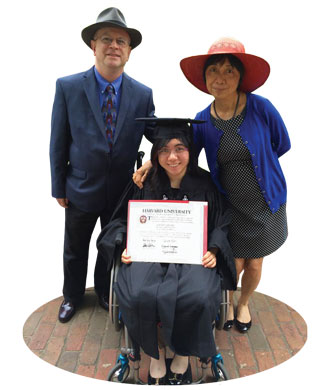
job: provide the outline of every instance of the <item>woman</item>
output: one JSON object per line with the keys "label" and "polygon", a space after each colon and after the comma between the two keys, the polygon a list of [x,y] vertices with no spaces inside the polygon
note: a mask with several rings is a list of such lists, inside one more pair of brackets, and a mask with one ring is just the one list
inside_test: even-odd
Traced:
{"label": "woman", "polygon": [[[206,123],[194,125],[194,138],[197,154],[204,148],[212,178],[219,190],[229,200],[233,213],[233,217],[229,232],[230,243],[233,249],[238,278],[242,273],[241,292],[236,310],[233,304],[233,294],[231,293],[231,303],[224,329],[229,330],[234,324],[241,333],[247,332],[252,323],[248,305],[249,299],[260,282],[263,258],[277,250],[287,238],[286,204],[286,183],[278,159],[282,155],[290,149],[290,140],[282,119],[276,109],[266,98],[250,93],[265,83],[269,75],[270,68],[267,62],[259,57],[245,53],[244,47],[240,42],[224,37],[213,44],[207,54],[185,58],[180,63],[181,69],[189,81],[200,90],[213,96],[214,100],[207,108],[197,114],[196,118]],[[143,166],[139,174],[144,172]],[[134,180],[139,183],[138,178]]]}
{"label": "woman", "polygon": [[148,118],[157,123],[155,140],[151,152],[152,168],[142,190],[132,184],[128,189],[115,213],[115,219],[102,231],[98,246],[109,258],[113,251],[113,234],[126,225],[127,199],[144,200],[183,200],[208,202],[208,249],[201,261],[201,265],[164,263],[136,262],[127,255],[125,250],[122,255],[122,263],[118,275],[117,284],[115,288],[124,322],[133,341],[138,344],[151,358],[148,384],[164,384],[166,375],[165,352],[164,346],[168,345],[175,353],[167,377],[170,384],[185,384],[190,356],[209,357],[216,354],[212,328],[220,303],[221,283],[225,289],[236,289],[236,271],[232,253],[227,237],[227,228],[230,221],[230,211],[225,210],[222,197],[213,183],[209,173],[198,167],[192,151],[192,140],[191,129],[187,124],[190,120]]}

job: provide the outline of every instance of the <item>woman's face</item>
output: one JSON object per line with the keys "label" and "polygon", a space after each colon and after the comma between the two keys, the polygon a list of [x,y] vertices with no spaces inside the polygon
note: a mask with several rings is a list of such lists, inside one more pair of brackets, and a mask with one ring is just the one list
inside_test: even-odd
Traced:
{"label": "woman's face", "polygon": [[210,94],[214,96],[215,99],[225,99],[236,95],[236,93],[240,78],[240,74],[238,70],[230,64],[229,59],[228,61],[227,57],[223,63],[218,63],[208,66],[205,72],[206,86]]}
{"label": "woman's face", "polygon": [[158,161],[161,167],[165,170],[167,174],[170,179],[182,179],[186,172],[189,161],[189,152],[187,147],[178,139],[172,139],[163,147],[159,149],[158,154]]}

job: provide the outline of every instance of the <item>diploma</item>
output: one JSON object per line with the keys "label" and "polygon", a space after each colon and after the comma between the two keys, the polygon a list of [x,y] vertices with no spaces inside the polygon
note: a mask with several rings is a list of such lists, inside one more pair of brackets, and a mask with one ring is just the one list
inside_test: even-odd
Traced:
{"label": "diploma", "polygon": [[197,264],[202,264],[202,258],[207,250],[207,202],[191,201],[152,201],[130,200],[128,208],[127,253],[133,261],[174,263]]}

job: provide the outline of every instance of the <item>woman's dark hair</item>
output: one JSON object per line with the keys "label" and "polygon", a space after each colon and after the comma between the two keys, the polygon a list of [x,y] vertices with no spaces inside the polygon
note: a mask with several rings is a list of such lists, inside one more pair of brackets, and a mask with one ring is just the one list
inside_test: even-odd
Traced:
{"label": "woman's dark hair", "polygon": [[235,56],[230,54],[216,54],[210,56],[205,63],[203,70],[203,76],[205,84],[206,84],[206,78],[205,76],[206,70],[209,66],[214,65],[219,63],[222,64],[224,63],[227,58],[231,66],[237,69],[240,74],[240,79],[238,85],[237,90],[239,90],[244,74],[244,66],[240,60]]}
{"label": "woman's dark hair", "polygon": [[149,174],[150,180],[151,185],[154,190],[158,190],[162,187],[168,182],[168,178],[166,172],[163,167],[160,166],[158,159],[158,151],[162,148],[166,146],[171,140],[175,138],[182,142],[183,145],[188,148],[189,154],[189,162],[187,168],[187,172],[197,174],[198,168],[198,164],[196,156],[195,158],[194,146],[192,136],[180,136],[176,137],[173,137],[169,139],[156,139],[151,150],[151,155],[150,159],[152,163],[152,168]]}

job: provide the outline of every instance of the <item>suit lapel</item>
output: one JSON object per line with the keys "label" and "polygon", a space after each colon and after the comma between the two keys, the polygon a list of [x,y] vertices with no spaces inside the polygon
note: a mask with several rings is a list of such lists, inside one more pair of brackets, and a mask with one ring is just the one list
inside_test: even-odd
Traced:
{"label": "suit lapel", "polygon": [[106,141],[108,142],[106,136],[105,127],[101,111],[99,100],[99,93],[97,84],[94,73],[94,66],[85,73],[83,77],[84,85],[84,89],[89,103],[92,111],[95,117],[97,123]]}
{"label": "suit lapel", "polygon": [[120,108],[118,114],[115,133],[114,142],[115,143],[124,124],[127,113],[129,110],[132,99],[132,83],[130,78],[124,72],[121,89],[122,87],[121,93]]}

